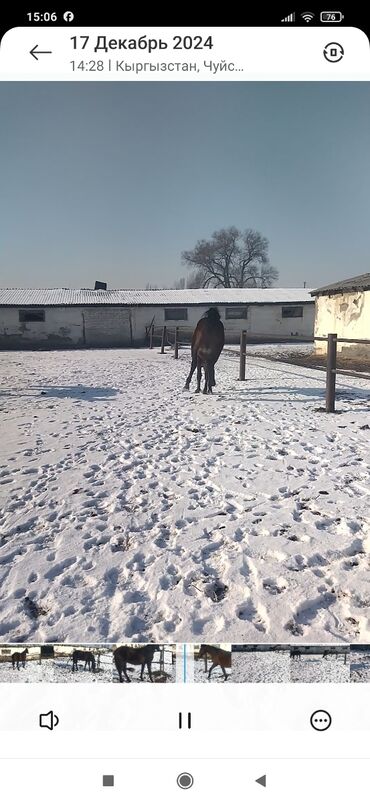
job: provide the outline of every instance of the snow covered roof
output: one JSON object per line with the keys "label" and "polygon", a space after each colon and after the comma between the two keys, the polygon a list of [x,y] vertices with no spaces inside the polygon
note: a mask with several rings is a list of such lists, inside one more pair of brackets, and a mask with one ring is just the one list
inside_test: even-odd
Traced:
{"label": "snow covered roof", "polygon": [[311,292],[312,296],[325,295],[329,295],[344,292],[361,291],[370,290],[370,273],[366,273],[355,277],[337,282],[317,289]]}
{"label": "snow covered roof", "polygon": [[0,289],[0,306],[76,306],[99,305],[125,305],[129,306],[142,305],[148,306],[165,305],[208,305],[286,303],[312,303],[311,290],[306,288],[228,289],[219,288],[213,289],[157,290],[103,290],[58,288],[44,289],[23,289],[17,288],[9,289]]}

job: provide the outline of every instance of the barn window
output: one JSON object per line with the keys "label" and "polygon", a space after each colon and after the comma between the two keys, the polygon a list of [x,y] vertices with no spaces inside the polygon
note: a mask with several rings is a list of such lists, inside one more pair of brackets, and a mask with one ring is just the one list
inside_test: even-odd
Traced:
{"label": "barn window", "polygon": [[52,645],[42,645],[41,648],[41,657],[44,658],[53,658],[54,656],[54,646]]}
{"label": "barn window", "polygon": [[19,322],[45,322],[45,310],[41,309],[19,309]]}
{"label": "barn window", "polygon": [[188,312],[187,308],[177,307],[171,308],[165,308],[165,321],[174,320],[188,320]]}
{"label": "barn window", "polygon": [[248,317],[248,310],[247,306],[242,307],[225,307],[225,314],[226,320],[230,320],[245,319]]}
{"label": "barn window", "polygon": [[282,307],[282,318],[299,318],[303,317],[303,307],[301,306],[285,306],[287,307]]}

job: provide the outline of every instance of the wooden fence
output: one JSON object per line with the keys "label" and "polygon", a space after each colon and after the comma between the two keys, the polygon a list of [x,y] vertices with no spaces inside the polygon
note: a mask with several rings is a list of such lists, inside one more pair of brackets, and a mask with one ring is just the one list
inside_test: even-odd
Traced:
{"label": "wooden fence", "polygon": [[[326,368],[315,366],[315,370],[322,370],[326,372],[325,412],[330,413],[335,413],[336,384],[336,376],[341,375],[358,378],[370,379],[370,374],[340,369],[337,368],[337,342],[366,345],[370,345],[370,339],[341,338],[331,332],[327,337],[318,336],[311,338],[294,336],[285,339],[268,337],[268,341],[279,343],[285,342],[308,343],[319,341],[327,342],[327,355]],[[155,327],[153,323],[147,332],[149,340],[149,349],[153,348],[155,340],[160,340],[161,348],[160,353],[164,355],[166,345],[174,348],[174,358],[178,360],[179,348],[184,345],[189,345],[193,329],[189,327]],[[247,339],[256,344],[256,339],[248,338],[246,330],[242,330],[240,334],[239,359],[239,381],[246,381],[246,354]],[[237,357],[237,351],[225,347],[223,351]]]}

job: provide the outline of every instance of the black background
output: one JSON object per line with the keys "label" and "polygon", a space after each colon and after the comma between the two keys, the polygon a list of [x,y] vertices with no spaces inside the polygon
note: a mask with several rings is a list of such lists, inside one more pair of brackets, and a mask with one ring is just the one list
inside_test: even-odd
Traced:
{"label": "black background", "polygon": [[[165,13],[164,8],[150,8],[146,11],[136,5],[130,9],[127,4],[121,11],[105,3],[99,8],[67,0],[63,5],[46,0],[39,2],[33,0],[29,5],[13,3],[12,7],[3,5],[0,17],[0,38],[9,29],[17,26],[34,27],[111,26],[127,27],[132,26],[143,27],[143,36],[149,26],[166,27],[180,26],[219,27],[258,26],[275,27],[320,27],[327,28],[332,32],[344,26],[353,26],[361,29],[370,37],[370,12],[353,5],[349,8],[334,0],[324,1],[319,7],[308,3],[303,6],[295,6],[294,1],[275,4],[273,9],[269,11],[268,0],[265,5],[260,1],[248,4],[243,13],[235,9],[230,15],[230,6],[225,6],[224,13],[216,12],[214,6],[209,9],[204,5],[193,10],[187,3],[183,14],[180,6]],[[56,23],[28,22],[27,12],[44,12],[57,12],[58,18]],[[320,11],[341,11],[345,16],[340,24],[331,25],[320,22]],[[299,15],[308,11],[315,13],[315,18],[307,24]],[[64,11],[71,11],[76,15],[72,23],[63,22]],[[296,23],[282,23],[281,20],[295,10]]]}

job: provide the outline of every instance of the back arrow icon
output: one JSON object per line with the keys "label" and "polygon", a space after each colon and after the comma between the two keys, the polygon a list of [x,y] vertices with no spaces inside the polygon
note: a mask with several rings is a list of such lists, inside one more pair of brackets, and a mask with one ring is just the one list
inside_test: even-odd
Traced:
{"label": "back arrow icon", "polygon": [[35,45],[29,52],[37,61],[38,59],[38,55],[43,54],[50,54],[53,52],[51,51],[42,51],[38,50],[37,52],[36,48],[39,46],[37,45]]}

